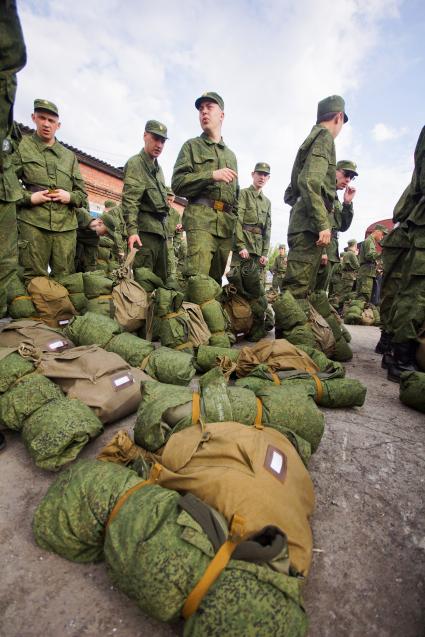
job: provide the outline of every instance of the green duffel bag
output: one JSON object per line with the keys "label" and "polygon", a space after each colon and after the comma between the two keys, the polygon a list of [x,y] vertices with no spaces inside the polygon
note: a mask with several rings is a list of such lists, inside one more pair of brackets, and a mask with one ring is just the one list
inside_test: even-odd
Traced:
{"label": "green duffel bag", "polygon": [[212,278],[207,275],[198,274],[200,275],[196,275],[188,277],[186,294],[189,301],[196,304],[201,305],[207,301],[216,299],[221,295],[222,289],[220,285]]}
{"label": "green duffel bag", "polygon": [[111,295],[112,292],[113,282],[111,278],[107,277],[103,271],[93,271],[89,272],[84,272],[83,275],[84,290],[85,296],[89,299],[93,299],[105,295]]}
{"label": "green duffel bag", "polygon": [[425,373],[417,371],[418,372],[402,372],[400,379],[400,391],[399,396],[402,403],[418,411],[425,413]]}
{"label": "green duffel bag", "polygon": [[315,336],[310,326],[306,323],[305,325],[300,325],[296,326],[290,330],[283,333],[283,337],[291,343],[296,346],[303,345],[309,346],[313,348],[318,348],[318,344]]}
{"label": "green duffel bag", "polygon": [[196,365],[201,372],[205,372],[217,366],[219,357],[226,357],[235,362],[237,361],[240,354],[240,350],[227,347],[215,347],[207,345],[201,345],[198,349],[196,359]]}
{"label": "green duffel bag", "polygon": [[37,312],[31,298],[28,294],[25,286],[16,273],[14,273],[9,283],[7,290],[7,296],[8,314],[14,319],[33,317],[37,316]]}
{"label": "green duffel bag", "polygon": [[345,375],[345,369],[341,362],[335,361],[328,358],[326,356],[323,352],[309,346],[301,345],[296,346],[303,351],[312,359],[319,369],[319,371],[332,375],[327,377],[338,378],[343,378]]}
{"label": "green duffel bag", "polygon": [[25,420],[22,431],[23,440],[28,451],[38,467],[53,471],[59,470],[61,466],[75,459],[87,443],[103,431],[102,423],[92,410],[81,401],[77,399],[69,399],[65,397],[51,401],[34,412]]}
{"label": "green duffel bag", "polygon": [[39,374],[30,373],[25,376],[21,377],[18,383],[12,387],[6,392],[0,395],[0,423],[12,430],[20,431],[24,424],[25,419],[52,400],[63,397],[63,392],[57,385],[47,378]]}
{"label": "green duffel bag", "polygon": [[69,275],[56,277],[56,280],[64,286],[68,291],[71,302],[75,308],[80,313],[84,313],[87,309],[87,298],[84,293],[84,287],[83,272],[77,272]]}
{"label": "green duffel bag", "polygon": [[17,353],[16,348],[0,347],[0,394],[7,392],[15,385],[15,383],[25,376],[34,372],[35,368],[33,362],[28,359],[23,358]]}
{"label": "green duffel bag", "polygon": [[350,361],[353,357],[353,352],[350,346],[345,339],[342,337],[337,340],[336,341],[334,355],[333,353],[332,357],[335,361],[342,362]]}
{"label": "green duffel bag", "polygon": [[146,292],[150,293],[159,288],[165,287],[163,282],[161,278],[156,275],[148,268],[144,267],[134,269],[134,279]]}
{"label": "green duffel bag", "polygon": [[127,332],[123,332],[112,337],[105,347],[108,352],[114,352],[120,356],[133,367],[141,367],[141,366],[146,358],[155,348],[153,344],[149,341],[145,340]]}
{"label": "green duffel bag", "polygon": [[73,318],[64,330],[64,334],[74,342],[77,346],[86,345],[91,345],[95,344],[105,348],[111,339],[122,332],[122,329],[118,323],[111,318],[90,312],[88,312],[83,316],[78,316]]}
{"label": "green duffel bag", "polygon": [[288,290],[286,290],[278,296],[278,298],[271,304],[275,313],[275,326],[286,332],[291,330],[297,326],[307,324],[307,317],[305,313],[301,308],[298,302]]}
{"label": "green duffel bag", "polygon": [[160,347],[150,353],[143,363],[141,367],[149,376],[163,383],[179,385],[188,385],[192,379],[196,372],[193,355],[185,352],[176,351],[166,347]]}
{"label": "green duffel bag", "polygon": [[193,346],[189,337],[189,315],[182,306],[184,295],[180,292],[161,288],[153,293],[154,305],[154,314],[157,318],[159,322],[159,336],[161,345],[175,349],[188,351],[193,353]]}
{"label": "green duffel bag", "polygon": [[109,515],[122,494],[143,480],[133,471],[120,465],[96,460],[81,460],[62,472],[52,484],[37,508],[33,517],[32,528],[36,542],[41,548],[55,553],[71,561],[83,563],[97,562],[102,560],[105,528]]}
{"label": "green duffel bag", "polygon": [[107,294],[92,298],[88,299],[87,302],[86,311],[97,315],[101,315],[113,319],[115,315],[115,306],[114,306],[112,294]]}

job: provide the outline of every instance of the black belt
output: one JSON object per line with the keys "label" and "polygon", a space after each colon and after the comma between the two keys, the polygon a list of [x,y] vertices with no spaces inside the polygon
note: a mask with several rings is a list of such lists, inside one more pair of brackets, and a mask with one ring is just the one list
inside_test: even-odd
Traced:
{"label": "black belt", "polygon": [[242,226],[243,230],[256,234],[261,235],[263,235],[263,229],[258,226],[247,224],[243,224]]}
{"label": "black belt", "polygon": [[334,239],[338,239],[338,231],[333,229],[331,231],[331,237]]}
{"label": "black belt", "polygon": [[24,182],[25,188],[30,192],[34,193],[43,191],[48,190],[53,191],[51,190],[56,190],[56,187],[44,186],[35,184],[27,183]]}
{"label": "black belt", "polygon": [[218,200],[214,200],[202,197],[195,200],[190,201],[191,204],[197,204],[204,205],[213,209],[219,212],[223,211],[226,212],[233,212],[233,206]]}

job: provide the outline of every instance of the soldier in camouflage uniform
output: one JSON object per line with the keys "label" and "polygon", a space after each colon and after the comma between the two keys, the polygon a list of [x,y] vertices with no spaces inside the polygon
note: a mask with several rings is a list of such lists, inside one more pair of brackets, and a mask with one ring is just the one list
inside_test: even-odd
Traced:
{"label": "soldier in camouflage uniform", "polygon": [[334,140],[348,118],[345,112],[344,99],[336,94],[319,101],[316,124],[298,151],[291,174],[291,182],[285,193],[285,202],[292,206],[288,230],[288,239],[289,249],[287,269],[282,286],[288,290],[297,298],[306,298],[315,287],[317,274],[321,260],[323,248],[329,245],[331,238],[331,226],[328,214],[333,208],[336,192],[336,164]]}
{"label": "soldier in camouflage uniform", "polygon": [[165,282],[167,278],[167,259],[166,230],[169,207],[167,201],[167,193],[162,170],[158,163],[157,159],[161,153],[167,139],[167,129],[165,125],[155,120],[150,120],[146,123],[144,135],[144,147],[139,153],[128,160],[124,169],[124,183],[122,199],[122,208],[128,234],[128,245],[130,250],[134,247],[140,246],[134,261],[134,268],[147,267]]}
{"label": "soldier in camouflage uniform", "polygon": [[272,285],[272,289],[277,291],[281,291],[284,277],[287,267],[286,245],[280,243],[278,250],[278,254],[275,259],[270,270],[273,276]]}
{"label": "soldier in camouflage uniform", "polygon": [[177,209],[172,207],[175,197],[174,193],[170,187],[167,190],[167,201],[170,207],[167,224],[167,274],[170,280],[175,281],[177,277],[176,252],[176,245],[181,241],[182,229],[181,216]]}
{"label": "soldier in camouflage uniform", "polygon": [[122,209],[122,205],[112,200],[106,200],[104,203],[104,211],[110,215],[114,219],[115,223],[115,230],[121,237],[123,242],[127,244],[128,237],[126,225]]}
{"label": "soldier in camouflage uniform", "polygon": [[222,123],[224,118],[224,101],[216,92],[206,92],[194,102],[199,112],[199,119],[203,133],[199,137],[188,140],[181,149],[174,167],[172,182],[172,189],[178,195],[188,198],[189,202],[183,214],[183,226],[186,232],[187,244],[187,255],[186,272],[188,276],[199,274],[209,275],[221,284],[222,278],[232,246],[232,239],[237,216],[237,203],[239,191],[237,176],[237,164],[235,154],[224,144],[221,134]]}
{"label": "soldier in camouflage uniform", "polygon": [[359,255],[359,267],[357,281],[356,293],[358,298],[369,303],[371,299],[373,287],[373,283],[377,273],[377,262],[380,258],[380,254],[377,250],[376,246],[388,232],[387,228],[383,225],[377,224],[372,232],[361,244]]}
{"label": "soldier in camouflage uniform", "polygon": [[27,281],[38,276],[47,276],[49,264],[52,278],[61,277],[74,272],[74,260],[76,248],[76,230],[78,223],[75,208],[88,207],[87,197],[75,154],[57,141],[55,134],[60,126],[58,110],[55,104],[47,100],[35,99],[32,119],[36,127],[36,132],[23,138],[20,143],[15,158],[17,176],[23,181],[22,197],[17,210],[21,264],[24,268],[24,276]]}
{"label": "soldier in camouflage uniform", "polygon": [[404,193],[395,208],[393,217],[395,222],[399,222],[402,229],[407,229],[407,235],[409,246],[401,257],[402,266],[400,283],[391,308],[390,325],[394,363],[388,367],[388,379],[399,383],[400,375],[403,371],[413,371],[416,367],[417,336],[425,322],[425,126],[421,132],[415,150],[414,159],[415,165],[411,182],[408,191]]}
{"label": "soldier in camouflage uniform", "polygon": [[357,256],[357,242],[354,238],[348,241],[348,246],[342,257],[342,278],[341,303],[348,299],[350,294],[353,292],[353,288],[355,283],[360,265]]}
{"label": "soldier in camouflage uniform", "polygon": [[[16,203],[21,197],[21,189],[12,164],[13,143],[12,139],[13,127],[13,108],[17,84],[16,73],[26,65],[26,49],[15,2],[11,1],[2,4],[0,15],[0,221],[0,319],[5,315],[7,308],[7,288],[18,267],[18,251],[16,213]],[[0,432],[0,451],[6,446],[4,434]]]}
{"label": "soldier in camouflage uniform", "polygon": [[316,290],[328,290],[330,279],[333,266],[340,263],[340,259],[338,241],[338,233],[347,231],[352,223],[353,215],[353,206],[352,201],[357,190],[352,186],[352,182],[358,174],[356,164],[348,160],[342,160],[337,163],[336,170],[336,191],[344,190],[343,201],[341,204],[336,192],[333,208],[328,214],[331,231],[331,239],[330,243],[324,250],[321,263],[316,280]]}

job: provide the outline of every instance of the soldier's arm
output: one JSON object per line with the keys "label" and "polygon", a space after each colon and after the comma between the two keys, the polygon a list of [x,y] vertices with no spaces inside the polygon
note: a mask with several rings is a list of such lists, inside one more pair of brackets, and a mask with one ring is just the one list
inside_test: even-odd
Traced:
{"label": "soldier's arm", "polygon": [[79,167],[77,158],[74,157],[73,169],[72,174],[72,180],[73,184],[72,191],[70,194],[70,200],[69,205],[78,208],[88,208],[89,206],[87,195],[84,182],[81,175]]}
{"label": "soldier's arm", "polygon": [[146,185],[142,177],[140,168],[137,163],[137,158],[131,158],[127,163],[124,169],[124,183],[122,197],[122,208],[128,234],[130,236],[138,234],[138,215],[140,208],[141,200],[146,189]]}
{"label": "soldier's arm", "polygon": [[244,240],[243,227],[244,219],[246,208],[246,193],[243,189],[239,194],[238,201],[238,207],[237,218],[235,227],[234,236],[235,247],[238,253],[242,250],[246,248]]}
{"label": "soldier's arm", "polygon": [[327,211],[322,198],[321,189],[323,183],[326,177],[329,166],[332,147],[330,145],[333,140],[321,135],[320,135],[312,146],[304,165],[298,178],[298,185],[301,196],[313,219],[318,233],[329,228],[329,221]]}
{"label": "soldier's arm", "polygon": [[266,217],[266,221],[263,232],[263,243],[262,256],[266,256],[267,258],[270,246],[271,228],[271,205],[269,202],[268,207],[268,211]]}
{"label": "soldier's arm", "polygon": [[198,164],[198,168],[195,173],[194,162],[190,143],[186,142],[182,147],[178,156],[173,170],[172,183],[172,190],[178,195],[186,197],[190,199],[201,195],[206,186],[211,185],[214,181],[213,176],[213,172],[216,168],[215,162],[205,161],[204,164]]}
{"label": "soldier's arm", "polygon": [[342,206],[341,214],[339,231],[344,232],[348,230],[351,225],[353,218],[354,211],[353,210],[353,205],[350,201],[350,203],[343,203]]}
{"label": "soldier's arm", "polygon": [[[24,67],[26,63],[26,52],[24,40],[15,2],[2,2],[0,14],[0,142],[10,134],[13,123],[13,105],[15,97],[17,83],[16,78],[16,73]],[[2,147],[0,146],[0,156]]]}
{"label": "soldier's arm", "polygon": [[367,261],[375,261],[378,259],[379,255],[376,249],[373,239],[370,239],[365,241],[366,245],[364,247],[364,255]]}

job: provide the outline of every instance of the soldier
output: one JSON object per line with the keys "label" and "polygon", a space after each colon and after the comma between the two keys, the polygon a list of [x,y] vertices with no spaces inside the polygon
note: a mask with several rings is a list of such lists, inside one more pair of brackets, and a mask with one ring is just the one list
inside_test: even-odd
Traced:
{"label": "soldier", "polygon": [[176,244],[180,243],[182,236],[182,232],[181,215],[172,205],[175,199],[175,194],[169,186],[167,189],[167,201],[170,206],[167,224],[167,273],[168,277],[171,281],[175,281],[177,276],[176,255]]}
{"label": "soldier", "polygon": [[98,222],[94,225],[94,229],[99,239],[96,261],[97,265],[102,264],[100,269],[104,269],[109,273],[123,263],[126,255],[126,243],[119,230],[119,221],[109,213],[105,212],[96,221]]}
{"label": "soldier", "polygon": [[236,220],[239,189],[237,177],[237,164],[235,155],[224,143],[221,132],[224,115],[224,101],[216,92],[206,92],[194,102],[198,110],[200,123],[203,133],[199,137],[188,140],[181,148],[173,171],[172,188],[177,195],[187,197],[189,201],[183,216],[183,226],[186,232],[187,244],[187,256],[186,275],[204,274],[209,275],[221,284],[231,247]]}
{"label": "soldier", "polygon": [[350,239],[347,248],[342,257],[342,274],[341,301],[342,303],[348,299],[350,294],[353,292],[354,285],[357,278],[358,272],[360,265],[357,256],[358,252],[356,239]]}
{"label": "soldier", "polygon": [[115,231],[121,235],[123,241],[127,242],[128,238],[126,225],[122,210],[122,205],[112,200],[106,200],[104,203],[104,208],[105,212],[109,214],[115,221]]}
{"label": "soldier", "polygon": [[278,250],[278,254],[276,257],[270,270],[273,276],[272,285],[272,289],[278,292],[282,290],[282,285],[287,266],[286,246],[284,244],[280,244]]}
{"label": "soldier", "polygon": [[[15,2],[11,1],[3,5],[0,14],[0,218],[1,222],[0,229],[0,319],[6,314],[7,288],[17,268],[18,263],[17,244],[16,202],[21,198],[21,189],[13,168],[12,162],[13,142],[12,138],[13,128],[13,108],[17,84],[16,73],[26,65],[26,52],[24,40]],[[0,451],[5,447],[6,443],[4,435],[0,431]]]}
{"label": "soldier", "polygon": [[166,227],[169,208],[167,201],[167,193],[162,170],[157,159],[162,152],[167,138],[167,129],[165,125],[155,120],[150,120],[146,122],[144,134],[144,147],[139,153],[128,160],[124,169],[124,183],[122,199],[122,208],[128,234],[128,244],[130,251],[135,245],[140,247],[134,261],[134,268],[147,267],[165,282],[167,278],[167,262]]}
{"label": "soldier", "polygon": [[334,95],[321,100],[318,104],[316,124],[298,151],[291,174],[291,182],[285,193],[285,202],[292,206],[288,230],[289,251],[287,268],[282,287],[289,289],[295,298],[305,298],[314,289],[324,247],[330,244],[331,236],[331,226],[328,216],[333,207],[336,191],[336,164],[334,140],[348,118],[345,112],[345,103],[342,97]]}
{"label": "soldier", "polygon": [[416,359],[417,339],[420,331],[425,323],[425,127],[423,127],[416,146],[414,157],[415,165],[411,182],[408,191],[403,194],[394,211],[394,221],[400,223],[403,228],[407,228],[407,235],[409,242],[409,248],[405,250],[402,260],[403,265],[398,290],[391,308],[390,326],[394,363],[388,369],[388,379],[399,383],[400,375],[403,371],[410,371],[416,369]]}
{"label": "soldier", "polygon": [[88,207],[87,197],[75,154],[57,141],[55,135],[60,126],[59,116],[57,106],[48,100],[35,99],[32,119],[36,127],[36,132],[23,138],[19,145],[16,157],[16,173],[23,183],[22,198],[18,206],[18,226],[21,249],[20,254],[21,264],[24,268],[24,276],[27,281],[38,276],[47,276],[49,264],[52,278],[62,277],[74,272],[74,260],[76,248],[76,229],[78,225],[76,208]]}
{"label": "soldier", "polygon": [[376,247],[377,245],[388,232],[387,228],[381,224],[377,224],[372,232],[361,244],[359,255],[359,266],[356,291],[357,297],[367,302],[371,301],[374,279],[377,273],[377,262],[380,257]]}
{"label": "soldier", "polygon": [[[358,176],[356,163],[348,160],[342,160],[337,163],[336,170],[336,191],[334,203],[332,210],[328,215],[331,228],[331,239],[330,243],[324,250],[320,267],[318,273],[316,283],[316,290],[327,290],[328,288],[333,266],[340,263],[338,240],[338,232],[344,232],[349,229],[353,218],[353,206],[352,201],[357,190],[352,186],[352,181]],[[343,200],[342,205],[337,195],[338,190],[344,190]]]}

